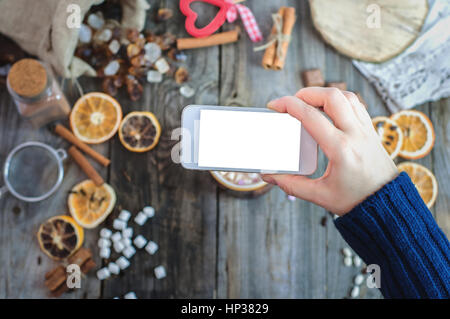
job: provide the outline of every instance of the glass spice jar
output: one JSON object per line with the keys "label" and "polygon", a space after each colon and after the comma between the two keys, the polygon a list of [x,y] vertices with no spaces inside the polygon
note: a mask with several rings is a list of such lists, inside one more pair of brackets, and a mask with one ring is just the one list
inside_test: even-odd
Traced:
{"label": "glass spice jar", "polygon": [[28,119],[36,129],[50,122],[60,119],[67,118],[71,110],[70,106],[55,79],[51,68],[43,62],[33,59],[26,58],[16,62],[11,68],[8,74],[7,81],[8,90],[15,102],[18,111],[24,118]]}

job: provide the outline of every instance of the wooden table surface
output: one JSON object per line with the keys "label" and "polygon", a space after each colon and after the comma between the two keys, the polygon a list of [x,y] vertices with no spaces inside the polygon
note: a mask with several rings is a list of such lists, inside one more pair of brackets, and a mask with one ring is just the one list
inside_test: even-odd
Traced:
{"label": "wooden table surface", "polygon": [[[194,98],[188,99],[182,97],[171,78],[158,85],[146,84],[143,98],[133,104],[122,91],[118,97],[125,114],[136,109],[155,112],[164,130],[157,149],[144,154],[129,153],[116,138],[94,148],[112,159],[112,164],[107,169],[93,164],[117,192],[117,208],[104,224],[110,227],[121,207],[136,213],[146,205],[153,205],[157,215],[141,228],[135,226],[135,231],[157,242],[161,249],[153,256],[140,251],[133,257],[131,266],[121,275],[103,282],[97,281],[94,270],[82,281],[82,288],[67,294],[63,298],[112,298],[134,290],[139,298],[343,298],[348,296],[353,277],[358,273],[358,269],[344,267],[340,249],[346,246],[327,211],[313,204],[300,200],[290,201],[278,187],[260,197],[251,199],[236,198],[219,188],[208,172],[187,171],[171,161],[170,153],[175,141],[170,140],[171,131],[179,126],[182,107],[192,103],[218,105],[265,106],[270,99],[295,93],[302,85],[300,71],[311,68],[321,68],[327,81],[346,81],[350,90],[360,92],[368,104],[371,116],[388,115],[387,110],[368,81],[352,66],[351,61],[324,44],[312,26],[308,4],[304,1],[249,1],[265,35],[269,33],[272,24],[270,14],[284,4],[296,7],[298,16],[285,68],[282,72],[266,71],[260,65],[262,53],[254,53],[252,44],[245,34],[237,44],[189,51],[187,64],[192,79],[190,83],[198,91]],[[57,193],[43,202],[32,204],[22,202],[9,195],[0,199],[0,298],[41,298],[49,296],[43,284],[45,273],[56,265],[40,251],[35,235],[40,224],[51,216],[67,213],[66,196],[73,185],[87,178],[71,159],[65,161],[65,178]],[[418,162],[435,171],[439,184],[439,195],[432,212],[448,237],[450,233],[450,112],[448,99],[422,105],[417,108],[430,116],[436,129],[436,144],[431,154]],[[32,140],[44,142],[54,147],[68,147],[67,143],[44,128],[35,131],[20,117],[6,88],[0,89],[0,165],[4,164],[8,152],[19,143]],[[176,13],[173,19],[157,28],[166,28],[178,35],[185,36],[182,17],[176,8],[176,1],[167,1]],[[86,231],[85,246],[93,250],[97,264],[102,265],[97,249],[98,229]],[[86,92],[102,89],[99,80],[82,78],[81,83]],[[154,279],[153,268],[163,264],[167,270],[167,277],[161,280]],[[381,298],[378,290],[363,288],[361,298]],[[326,160],[321,152],[317,176],[325,170]],[[72,103],[78,98],[74,90],[67,86],[66,93]]]}

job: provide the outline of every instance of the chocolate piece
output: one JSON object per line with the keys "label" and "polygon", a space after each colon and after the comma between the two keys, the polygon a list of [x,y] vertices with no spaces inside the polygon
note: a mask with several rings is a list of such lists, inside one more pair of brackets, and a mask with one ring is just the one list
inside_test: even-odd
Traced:
{"label": "chocolate piece", "polygon": [[175,73],[175,79],[176,83],[181,84],[187,81],[188,81],[189,77],[189,73],[188,72],[185,68],[181,67],[180,68],[179,67]]}
{"label": "chocolate piece", "polygon": [[344,82],[330,82],[325,85],[328,87],[334,87],[344,91],[348,90],[347,89],[347,84]]}
{"label": "chocolate piece", "polygon": [[305,87],[317,86],[322,87],[325,85],[325,81],[323,77],[320,69],[313,69],[302,72],[303,83]]}

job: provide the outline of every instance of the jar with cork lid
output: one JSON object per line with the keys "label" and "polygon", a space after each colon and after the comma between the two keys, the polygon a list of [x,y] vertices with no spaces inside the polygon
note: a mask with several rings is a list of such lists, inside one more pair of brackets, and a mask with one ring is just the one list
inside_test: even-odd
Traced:
{"label": "jar with cork lid", "polygon": [[13,98],[19,113],[31,122],[33,126],[37,128],[55,120],[66,118],[69,114],[71,109],[66,99],[53,75],[51,68],[43,62],[33,59],[26,58],[15,63],[11,68],[8,74],[7,81],[8,90]]}

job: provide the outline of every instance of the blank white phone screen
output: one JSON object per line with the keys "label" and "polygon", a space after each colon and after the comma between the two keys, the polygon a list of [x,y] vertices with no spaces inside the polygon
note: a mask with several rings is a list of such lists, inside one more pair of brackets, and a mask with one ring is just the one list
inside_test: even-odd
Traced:
{"label": "blank white phone screen", "polygon": [[299,171],[301,126],[299,121],[288,114],[267,112],[229,111],[221,110],[200,110],[198,167],[205,167],[255,169],[274,171]]}

